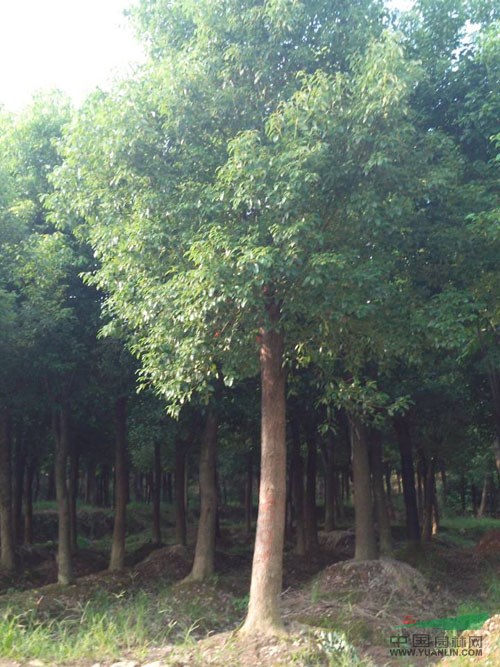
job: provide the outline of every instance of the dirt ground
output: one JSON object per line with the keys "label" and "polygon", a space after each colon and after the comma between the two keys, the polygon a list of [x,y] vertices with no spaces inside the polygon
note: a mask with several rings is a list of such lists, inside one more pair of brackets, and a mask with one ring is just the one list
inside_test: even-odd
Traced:
{"label": "dirt ground", "polygon": [[[221,621],[191,644],[158,646],[139,662],[133,655],[122,656],[114,661],[72,663],[72,667],[203,667],[210,665],[225,667],[336,666],[390,667],[403,664],[422,667],[439,662],[439,667],[460,667],[479,664],[483,667],[498,667],[500,663],[500,615],[494,615],[474,634],[482,637],[482,656],[468,659],[416,657],[409,662],[390,655],[391,638],[398,635],[409,618],[420,621],[451,616],[465,595],[481,600],[483,572],[500,577],[500,529],[487,532],[474,547],[458,548],[438,539],[429,550],[405,555],[410,563],[392,559],[362,562],[349,561],[354,545],[352,531],[338,531],[320,535],[320,549],[313,558],[298,558],[290,548],[285,555],[285,583],[282,598],[282,613],[288,635],[280,638],[242,637],[233,623],[224,628],[224,619],[235,598],[247,593],[252,553],[242,537],[241,549],[228,549],[239,538],[226,532],[217,556],[218,582],[186,585],[181,582],[189,571],[193,554],[190,548],[173,546],[152,550],[150,545],[134,554],[130,561],[139,561],[120,574],[105,572],[106,558],[90,550],[81,550],[75,563],[79,580],[66,593],[51,583],[56,577],[55,560],[50,546],[25,552],[23,588],[36,588],[40,609],[50,613],[52,606],[64,607],[66,594],[68,605],[85,601],[96,588],[117,591],[128,589],[153,590],[160,580],[171,583],[171,602],[180,604],[187,596],[205,601]],[[39,661],[20,663],[0,659],[0,667],[53,667]],[[16,593],[19,606],[30,592]],[[4,579],[0,584],[7,588],[11,582]]]}

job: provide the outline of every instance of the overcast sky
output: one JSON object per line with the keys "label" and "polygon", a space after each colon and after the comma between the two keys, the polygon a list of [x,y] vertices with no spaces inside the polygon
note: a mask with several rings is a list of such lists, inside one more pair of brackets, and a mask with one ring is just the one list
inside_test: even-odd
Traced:
{"label": "overcast sky", "polygon": [[[127,70],[130,64],[141,59],[142,53],[123,14],[124,10],[138,0],[0,0],[0,104],[11,110],[19,110],[29,102],[34,92],[41,89],[59,88],[69,94],[78,105],[96,86],[106,87],[115,72]],[[388,0],[390,5],[407,6],[411,0]]]}
{"label": "overcast sky", "polygon": [[127,64],[141,58],[141,50],[136,42],[123,14],[124,9],[134,3],[134,0],[0,0],[0,103],[13,110],[17,110],[28,103],[33,93],[39,89],[59,88],[70,94],[77,104],[97,86],[105,86],[114,71],[127,69]]}

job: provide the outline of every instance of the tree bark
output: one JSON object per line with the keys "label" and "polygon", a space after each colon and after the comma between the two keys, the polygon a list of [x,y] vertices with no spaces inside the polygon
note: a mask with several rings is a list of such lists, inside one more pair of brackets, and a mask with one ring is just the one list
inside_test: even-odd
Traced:
{"label": "tree bark", "polygon": [[413,463],[412,444],[409,427],[408,419],[404,417],[395,419],[394,424],[397,436],[401,459],[401,468],[406,517],[407,536],[410,542],[420,543],[420,530],[415,488],[414,469]]}
{"label": "tree bark", "polygon": [[279,328],[280,311],[277,305],[273,303],[267,306],[271,325],[261,331],[261,346],[260,353],[261,375],[261,472],[257,526],[252,571],[248,612],[242,631],[246,633],[279,634],[284,632],[279,610],[279,598],[282,586],[286,498],[286,403],[285,399],[286,375],[283,367],[284,353],[284,337]]}
{"label": "tree bark", "polygon": [[383,451],[381,433],[372,429],[370,442],[371,446],[370,450],[373,491],[379,534],[379,546],[380,554],[387,557],[392,555],[392,542],[391,527],[387,500],[385,495],[384,486]]}
{"label": "tree bark", "polygon": [[373,509],[371,487],[368,440],[366,428],[359,418],[351,414],[349,420],[352,454],[355,518],[355,552],[354,559],[358,561],[367,560],[373,560],[378,558],[373,518]]}
{"label": "tree bark", "polygon": [[194,560],[191,572],[186,579],[192,581],[203,581],[213,574],[215,566],[215,552],[217,505],[216,462],[217,427],[217,420],[213,409],[209,408],[206,418],[204,430],[201,441],[200,465],[199,474],[200,500],[200,514],[198,526]]}
{"label": "tree bark", "polygon": [[115,426],[116,430],[115,441],[115,475],[114,522],[111,552],[109,566],[109,570],[114,571],[123,569],[125,562],[126,509],[127,499],[127,482],[126,477],[127,473],[126,458],[126,397],[119,397],[115,404]]}
{"label": "tree bark", "polygon": [[55,466],[55,482],[59,516],[58,529],[58,552],[57,556],[58,570],[58,583],[62,585],[70,585],[74,580],[72,563],[70,533],[70,512],[67,482],[67,469],[69,450],[69,421],[68,408],[64,405],[55,410],[53,420],[55,441],[56,445]]}
{"label": "tree bark", "polygon": [[0,568],[7,572],[12,572],[15,567],[15,556],[12,513],[11,466],[12,442],[11,416],[10,411],[6,408],[0,408],[0,536],[1,540],[0,557]]}
{"label": "tree bark", "polygon": [[185,472],[186,462],[186,445],[181,440],[177,439],[175,445],[175,503],[176,543],[185,546],[187,539],[186,512],[185,499],[185,480],[186,476]]}
{"label": "tree bark", "polygon": [[160,545],[162,540],[161,533],[161,505],[162,475],[161,452],[160,443],[156,442],[154,446],[154,460],[153,483],[153,515],[152,538],[153,544]]}

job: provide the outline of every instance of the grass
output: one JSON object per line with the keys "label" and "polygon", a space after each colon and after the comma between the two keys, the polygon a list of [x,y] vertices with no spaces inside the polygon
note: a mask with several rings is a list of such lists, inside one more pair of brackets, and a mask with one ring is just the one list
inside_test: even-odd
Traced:
{"label": "grass", "polygon": [[[41,611],[37,605],[35,596],[31,596],[31,604],[27,610],[19,614],[5,597],[0,609],[0,656],[16,660],[39,659],[54,665],[83,658],[94,659],[112,658],[131,651],[139,658],[146,655],[149,648],[170,643],[180,643],[193,642],[195,637],[204,636],[209,630],[228,619],[219,617],[210,602],[205,603],[187,590],[180,592],[166,587],[154,593],[139,591],[132,593],[110,593],[101,589],[93,592],[89,600],[83,604],[66,600],[62,601],[58,609],[54,604],[49,611]],[[238,610],[233,610],[234,621],[238,618]]]}

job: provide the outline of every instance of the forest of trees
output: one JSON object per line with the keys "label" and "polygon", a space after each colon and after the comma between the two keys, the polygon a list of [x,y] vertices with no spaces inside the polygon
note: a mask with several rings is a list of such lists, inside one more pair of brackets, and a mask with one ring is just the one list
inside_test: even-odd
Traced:
{"label": "forest of trees", "polygon": [[110,92],[96,91],[76,110],[60,92],[40,93],[22,113],[0,112],[0,569],[15,572],[17,545],[33,543],[33,502],[58,499],[58,581],[73,582],[72,556],[78,548],[76,516],[79,502],[115,508],[110,570],[125,566],[126,504],[132,499],[152,502],[152,542],[161,544],[161,500],[175,502],[175,541],[186,544],[186,490],[199,484],[199,518],[191,580],[203,580],[214,573],[218,510],[223,505],[238,504],[249,535],[256,528],[250,596],[244,632],[279,633],[284,539],[293,539],[298,555],[315,552],[319,526],[329,532],[344,520],[345,507],[354,496],[356,560],[391,555],[392,492],[400,485],[409,542],[429,541],[438,529],[442,502],[458,512],[497,515],[500,507],[500,5],[493,0],[417,0],[410,11],[389,10],[381,0],[142,0],[129,17],[150,56],[131,77],[117,81]]}

